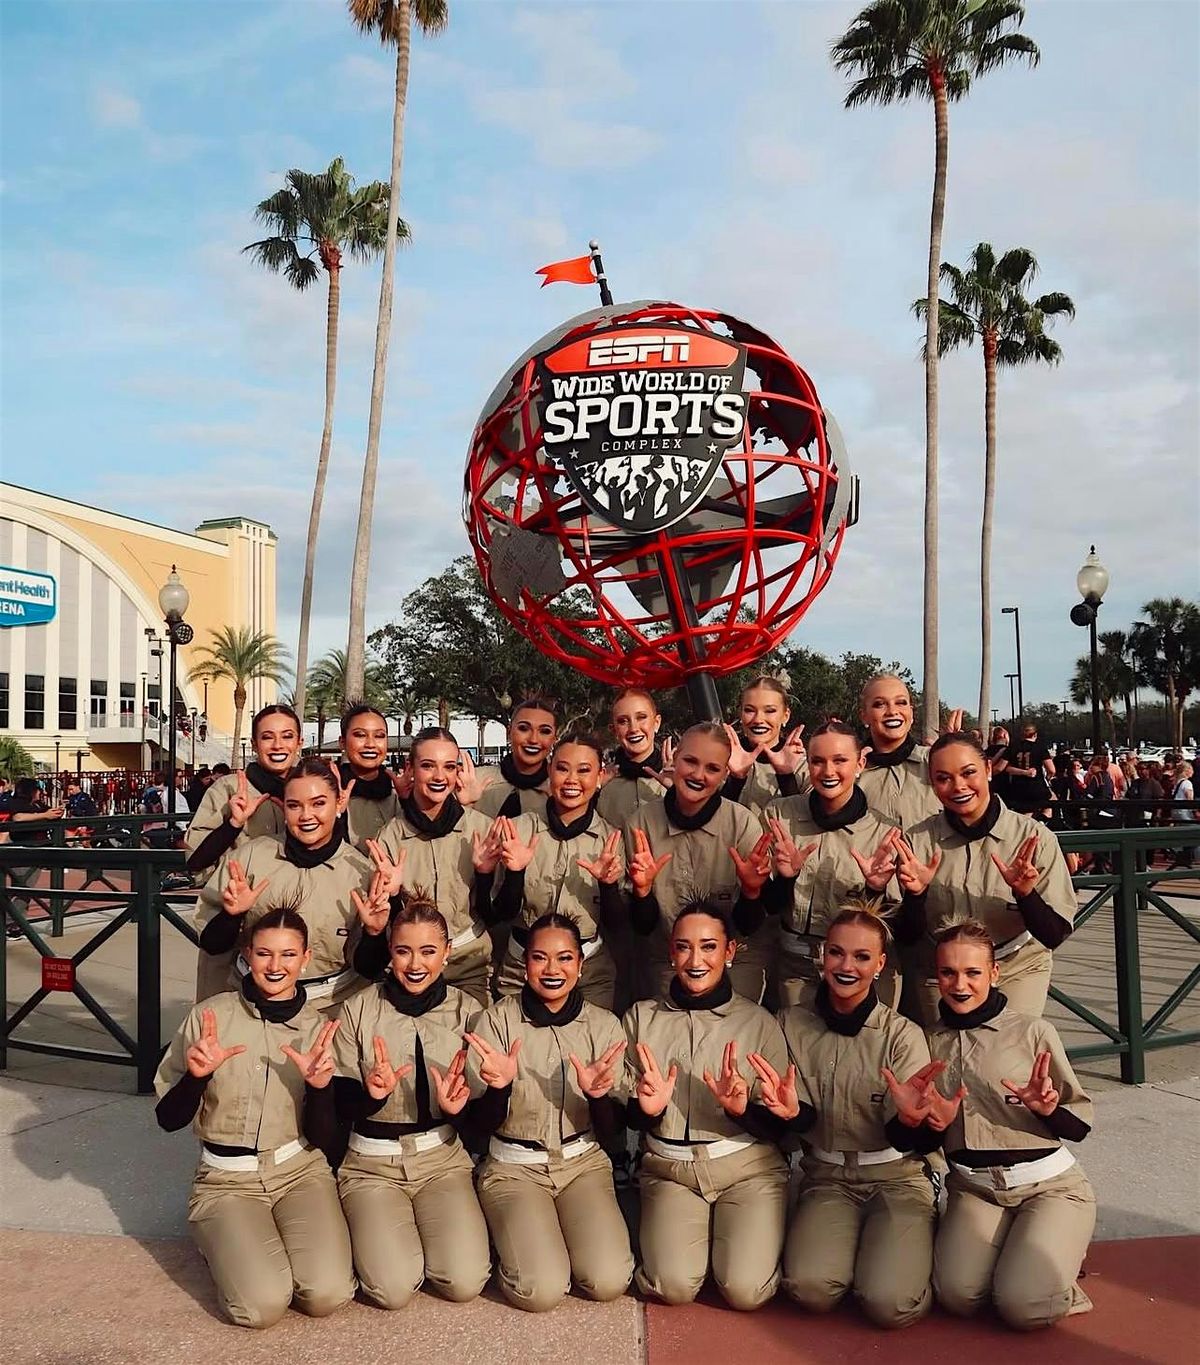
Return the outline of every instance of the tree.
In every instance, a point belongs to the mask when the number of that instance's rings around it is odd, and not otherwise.
[[[302,292],[318,279],[317,257],[328,278],[324,417],[308,526],[297,645],[295,708],[304,717],[309,635],[316,548],[333,431],[340,301],[340,278],[345,250],[356,260],[367,261],[382,251],[388,231],[388,186],[377,180],[357,189],[339,157],[323,173],[313,174],[293,169],[286,174],[287,187],[259,203],[254,215],[276,234],[243,248],[263,267],[283,275],[292,286]],[[398,219],[392,229],[399,240],[409,239],[408,226]]]
[[[872,0],[832,48],[834,67],[857,76],[844,99],[847,108],[870,103],[887,105],[916,96],[932,100],[934,113],[935,157],[929,240],[925,321],[925,407],[926,449],[924,530],[923,677],[923,728],[932,734],[939,724],[938,637],[938,386],[939,337],[938,282],[947,180],[949,103],[967,95],[973,79],[1012,60],[1026,60],[1032,67],[1040,58],[1035,42],[1016,30],[1024,19],[1024,6],[1015,0]]]
[[[1134,623],[1129,634],[1130,649],[1137,664],[1149,685],[1167,698],[1171,743],[1178,747],[1183,743],[1184,719],[1188,695],[1200,685],[1200,605],[1176,597],[1169,599],[1153,599],[1144,605],[1143,614],[1150,619]]]
[[[1061,347],[1044,333],[1047,319],[1064,314],[1074,317],[1074,302],[1064,293],[1047,293],[1030,303],[1025,294],[1039,267],[1033,253],[1025,248],[1013,248],[997,259],[991,244],[981,241],[972,253],[966,271],[943,261],[940,276],[950,285],[951,301],[938,298],[938,347],[940,356],[980,338],[984,365],[985,466],[980,551],[981,633],[980,717],[990,715],[991,642],[990,567],[996,471],[996,396],[998,367],[1039,361],[1056,365],[1061,359]],[[926,314],[928,301],[920,298],[912,306],[918,317]]]
[[[357,532],[352,560],[347,651],[347,681],[350,692],[362,692],[365,664],[365,612],[381,423],[393,305],[395,260],[407,93],[411,48],[412,17],[427,36],[440,32],[448,22],[447,0],[347,0],[352,19],[362,32],[375,32],[385,46],[395,46],[397,52],[387,230],[385,236],[366,451],[364,461]]]
[[[13,781],[22,777],[32,776],[34,772],[34,764],[31,754],[12,736],[0,735],[0,777]]]
[[[197,661],[189,670],[188,682],[231,680],[234,688],[235,719],[231,749],[231,765],[238,767],[243,716],[247,698],[247,683],[260,678],[282,685],[290,676],[286,649],[276,637],[268,633],[254,630],[249,626],[221,627],[211,632],[211,643],[195,650]]]
[[[1100,705],[1106,717],[1111,745],[1116,746],[1116,723],[1113,701],[1124,696],[1126,700],[1126,724],[1128,733],[1128,699],[1133,687],[1133,671],[1118,646],[1124,644],[1124,633],[1118,631],[1105,633],[1097,638],[1101,647],[1097,654],[1097,689]],[[1092,692],[1091,683],[1091,654],[1078,658],[1068,689],[1071,700],[1079,705],[1090,704]]]
[[[317,740],[318,751],[323,747],[325,728],[330,717],[340,717],[347,707],[362,702],[383,711],[386,716],[390,693],[386,671],[379,661],[368,657],[362,694],[349,694],[346,682],[346,652],[335,648],[314,663],[308,674],[308,713],[304,715],[304,720],[315,719],[318,725]]]

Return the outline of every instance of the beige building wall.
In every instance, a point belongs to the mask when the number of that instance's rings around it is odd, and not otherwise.
[[[57,746],[59,768],[142,767],[144,758],[157,763],[153,748],[159,661],[151,652],[166,630],[157,605],[158,592],[174,564],[191,597],[185,619],[196,631],[192,644],[178,651],[178,685],[185,710],[204,711],[204,684],[185,681],[198,648],[210,643],[214,628],[245,625],[274,634],[276,537],[267,525],[243,517],[205,523],[193,535],[12,485],[0,483],[0,564],[51,574],[58,582],[58,609],[48,624],[0,628],[0,673],[8,679],[7,724],[0,724],[42,762],[53,765]],[[231,734],[234,716],[232,682],[220,681],[208,685],[207,706],[210,733]],[[43,679],[44,725],[27,725],[26,681]],[[247,703],[249,712],[276,699],[275,685],[256,680]],[[60,689],[74,679],[78,703],[71,726],[70,695]],[[163,690],[168,690],[169,653],[165,646],[162,661]],[[177,745],[181,762],[190,757],[189,742],[181,737]],[[142,715],[148,708],[147,749],[142,748]]]

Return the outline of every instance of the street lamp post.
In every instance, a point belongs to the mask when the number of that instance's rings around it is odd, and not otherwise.
[[[60,762],[60,753],[61,735],[56,733],[54,737],[55,749],[55,761],[54,766],[55,778],[55,782],[60,788],[62,785],[61,781]]]
[[[1077,575],[1077,588],[1083,600],[1071,609],[1070,618],[1075,625],[1089,627],[1090,675],[1092,714],[1092,753],[1098,753],[1101,747],[1100,734],[1100,708],[1098,672],[1097,615],[1110,580],[1108,571],[1101,562],[1093,544]]]
[[[141,672],[141,737],[139,755],[140,764],[144,769],[149,767],[146,749],[147,721],[147,672]]]
[[[82,775],[82,765],[86,751],[81,748],[75,751],[75,754],[77,765],[76,769],[78,777]]]
[[[193,707],[190,712],[191,720],[191,730],[190,734],[191,742],[191,766],[194,772],[195,766],[195,757],[196,735],[197,720],[198,714],[197,709]]]
[[[998,724],[998,708],[991,708],[991,717],[993,728]]]
[[[1014,687],[1014,683],[1018,675],[1015,673],[1009,673],[1004,675],[1008,681],[1010,690],[1010,710],[1014,723],[1017,723],[1019,718],[1016,709],[1017,702]]]
[[[1012,614],[1014,618],[1016,653],[1017,707],[1016,719],[1020,719],[1023,715],[1023,683],[1020,628],[1019,623],[1019,607],[1002,607],[1002,614]]]
[[[177,736],[174,713],[174,701],[177,677],[177,648],[190,642],[195,632],[183,619],[191,597],[176,571],[176,566],[172,565],[171,572],[158,594],[159,605],[166,622],[170,647],[168,730],[167,814],[173,816],[176,806],[176,789],[175,785]]]
[[[1068,699],[1063,699],[1062,704],[1064,736],[1069,742],[1068,721]]]
[[[241,766],[244,771],[246,765],[246,760],[247,742],[244,738],[241,742],[241,757],[242,759]]]

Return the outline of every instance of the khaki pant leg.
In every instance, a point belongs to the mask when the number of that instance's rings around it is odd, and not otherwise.
[[[336,1182],[322,1154],[313,1151],[308,1169],[288,1180],[286,1190],[274,1200],[274,1218],[290,1262],[294,1288],[293,1301],[296,1307],[309,1316],[320,1317],[334,1312],[352,1299],[356,1290],[350,1235],[338,1196]]]
[[[478,1183],[479,1199],[498,1254],[500,1285],[506,1299],[517,1308],[532,1312],[549,1311],[569,1293],[571,1273],[569,1254],[559,1222],[553,1191],[544,1168],[509,1165],[490,1159],[483,1164]]]
[[[491,940],[488,934],[484,935],[461,949],[453,951],[444,971],[446,981],[474,999],[485,1008],[492,1003],[488,987],[491,970]]]
[[[641,1207],[639,1230],[641,1261],[635,1276],[637,1286],[645,1294],[669,1304],[692,1303],[703,1284],[709,1266],[711,1210],[709,1203],[692,1185],[681,1183],[657,1173],[676,1169],[680,1164],[647,1155],[643,1159],[639,1180]]]
[[[568,1251],[573,1282],[590,1299],[606,1301],[620,1297],[627,1289],[633,1274],[633,1260],[627,1227],[616,1199],[611,1164],[603,1152],[597,1151],[574,1160],[590,1167],[573,1177],[557,1198],[558,1219]]]
[[[730,1307],[747,1312],[759,1307],[774,1296],[780,1281],[780,1263],[787,1217],[787,1167],[779,1153],[771,1148],[753,1154],[765,1169],[740,1180],[719,1195],[714,1207],[712,1241],[712,1271],[718,1289]]]
[[[1051,978],[1052,959],[1050,953],[1039,945],[1028,945],[1000,964],[1000,976],[998,987],[1007,996],[1009,1007],[1016,1013],[1037,1017],[1044,1015]]]
[[[250,1183],[202,1167],[190,1198],[188,1219],[191,1231],[212,1275],[222,1310],[235,1325],[253,1328],[267,1328],[282,1318],[292,1300],[293,1280],[288,1255],[275,1223],[269,1196],[257,1181]]]
[[[963,1188],[959,1178],[951,1174],[947,1207],[940,1220],[934,1246],[933,1287],[937,1301],[945,1311],[960,1316],[970,1316],[986,1305],[990,1297],[994,1270],[1012,1220],[1012,1211],[999,1206],[987,1198]]]
[[[392,1310],[404,1307],[422,1283],[425,1267],[422,1246],[410,1196],[402,1186],[390,1159],[365,1158],[350,1152],[339,1171],[338,1183],[343,1211],[350,1230],[354,1264],[364,1296],[380,1308]]]
[[[497,999],[519,994],[525,981],[524,963],[522,959],[515,958],[507,952],[494,970],[492,980],[492,990]]]
[[[756,935],[751,943],[739,942],[734,960],[728,973],[734,991],[755,1003],[761,1003],[765,994],[767,982],[767,960],[763,946]]]
[[[861,1201],[852,1188],[833,1181],[820,1181],[802,1186],[787,1236],[783,1254],[783,1289],[788,1296],[812,1312],[828,1312],[838,1305],[853,1283],[862,1217]]]
[[[1095,1198],[1087,1178],[1077,1169],[1047,1184],[1047,1188],[1027,1199],[1016,1209],[994,1272],[992,1291],[996,1312],[1012,1328],[1027,1330],[1051,1325],[1067,1314],[1073,1303],[1076,1279],[1094,1229],[1096,1214]]]
[[[932,1302],[931,1280],[935,1226],[935,1211],[932,1184],[921,1178],[878,1185],[867,1207],[854,1272],[854,1292],[866,1316],[879,1327],[896,1328],[910,1325],[928,1312]]]
[[[581,992],[585,1001],[609,1012],[613,1011],[616,985],[616,970],[613,957],[605,942],[583,964],[580,980]]]
[[[196,1001],[201,1001],[235,987],[237,978],[233,968],[237,956],[236,949],[214,955],[201,950],[197,953],[196,976]]]
[[[464,1155],[465,1169],[448,1172],[428,1182],[414,1196],[412,1203],[423,1251],[426,1281],[440,1296],[455,1302],[465,1302],[478,1297],[489,1278],[491,1266],[487,1226],[474,1188],[469,1160]]]

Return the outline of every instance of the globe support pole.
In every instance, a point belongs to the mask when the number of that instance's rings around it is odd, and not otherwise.
[[[693,632],[701,625],[691,593],[681,551],[674,549],[669,552],[679,597],[671,593],[669,584],[664,583],[674,625],[682,632],[687,631],[688,651],[697,663],[704,657],[704,644]],[[723,722],[723,716],[714,677],[711,672],[688,673],[685,683],[694,718],[698,722],[706,721]]]

